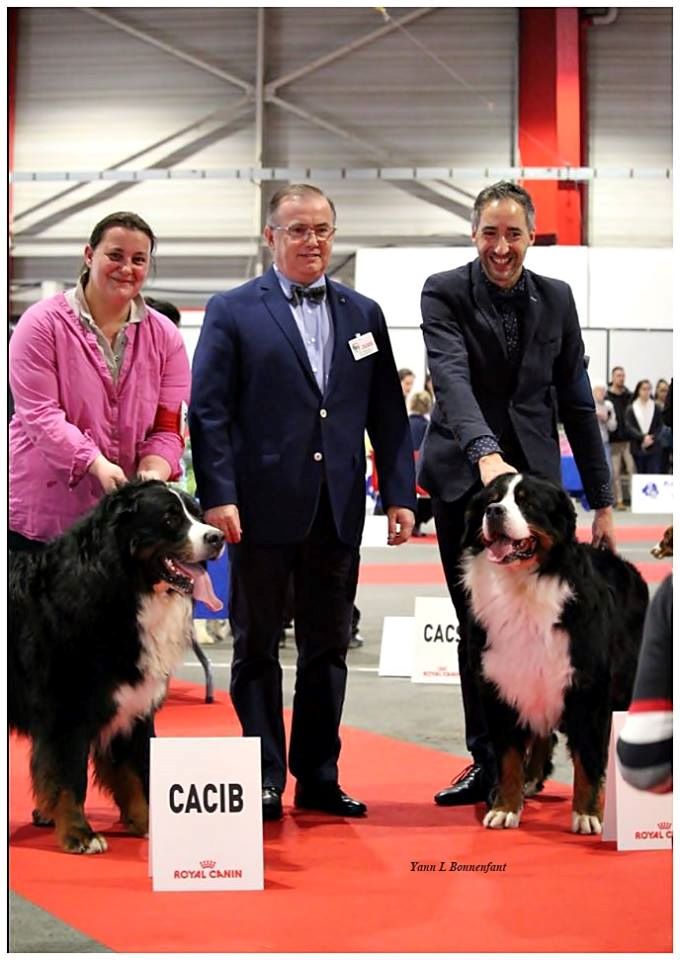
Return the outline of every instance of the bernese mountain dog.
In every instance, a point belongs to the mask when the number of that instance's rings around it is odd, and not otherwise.
[[[223,549],[223,533],[201,522],[199,506],[189,497],[162,482],[135,480],[103,498],[94,510],[38,553],[16,552],[10,555],[9,584],[8,691],[10,728],[31,738],[30,772],[36,807],[32,816],[36,825],[54,825],[59,845],[66,853],[100,853],[108,848],[103,836],[94,832],[84,813],[89,757],[98,783],[113,796],[129,832],[144,836],[148,831],[148,775],[153,713],[164,700],[171,672],[179,665],[192,636],[192,598],[202,599],[217,610],[221,605],[213,593],[204,562],[217,557]]]
[[[498,766],[498,783],[483,822],[489,828],[518,827],[525,797],[538,791],[552,769],[551,757],[557,731],[564,733],[574,766],[571,830],[583,834],[601,833],[602,799],[612,710],[626,710],[630,702],[649,589],[635,567],[608,549],[597,549],[576,540],[576,512],[569,496],[551,481],[535,475],[516,473],[499,476],[470,501],[464,538],[463,581],[471,599],[470,658],[479,686]]]

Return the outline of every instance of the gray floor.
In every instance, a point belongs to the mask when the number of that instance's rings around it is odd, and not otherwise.
[[[343,720],[347,724],[460,756],[466,755],[459,686],[414,684],[408,679],[378,677],[377,672],[384,616],[411,616],[415,595],[445,596],[445,587],[400,584],[360,586],[357,603],[362,613],[360,629],[365,641],[362,647],[350,651],[348,688]],[[10,893],[8,907],[9,925],[9,949],[11,953],[108,952],[107,948],[85,937],[21,897]],[[373,548],[364,552],[364,563],[435,563],[439,561],[436,545],[413,542],[398,548]],[[226,635],[220,642],[203,647],[212,662],[216,689],[228,689],[231,643]],[[280,658],[284,668],[284,697],[286,706],[290,706],[294,679],[295,645],[290,633]],[[628,513],[616,513],[617,527],[650,525],[666,526],[673,518],[665,516],[635,516]],[[654,561],[649,553],[650,543],[620,544],[622,555],[634,562]],[[571,767],[561,742],[557,752],[554,779],[565,784],[571,782]],[[204,674],[198,662],[190,655],[180,673],[182,679],[202,683]],[[423,785],[424,795],[431,795],[447,784],[436,782]],[[460,769],[460,763],[452,761],[451,777]],[[589,524],[588,515],[580,514],[579,525]],[[346,789],[351,793],[355,785],[345,783]]]

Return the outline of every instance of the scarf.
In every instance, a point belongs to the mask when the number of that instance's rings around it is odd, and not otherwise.
[[[632,403],[633,412],[637,421],[641,431],[645,435],[649,433],[655,410],[655,403],[651,398],[644,403],[638,398]]]

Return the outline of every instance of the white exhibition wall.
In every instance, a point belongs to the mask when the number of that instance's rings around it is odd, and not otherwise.
[[[606,381],[612,364],[625,366],[627,384],[632,388],[638,379],[649,378],[654,383],[660,376],[669,379],[673,371],[672,250],[664,248],[645,249],[552,246],[529,248],[526,259],[526,267],[538,273],[567,281],[572,288],[583,332],[591,380]],[[431,274],[454,268],[470,261],[477,254],[473,246],[445,248],[375,248],[358,250],[356,265],[356,289],[380,303],[387,319],[397,365],[413,369],[417,376],[416,386],[422,385],[425,357],[420,331],[420,296],[424,282]]]

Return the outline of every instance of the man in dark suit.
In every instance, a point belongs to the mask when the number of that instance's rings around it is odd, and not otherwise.
[[[594,514],[592,537],[594,545],[614,547],[610,480],[584,360],[584,349],[572,292],[566,283],[534,274],[523,267],[526,251],[535,240],[535,212],[530,195],[520,187],[504,181],[484,189],[474,201],[471,233],[479,258],[460,268],[431,276],[425,283],[421,301],[423,334],[437,400],[422,454],[419,482],[431,495],[440,552],[448,587],[460,622],[459,662],[467,744],[474,762],[449,786],[434,797],[439,805],[457,805],[486,800],[496,780],[496,766],[475,681],[467,667],[467,599],[459,580],[460,547],[467,504],[474,494],[500,474],[525,470],[540,472],[561,483],[561,465],[557,426],[557,405]]]
[[[262,276],[210,300],[194,358],[190,424],[194,470],[206,521],[222,529],[229,541],[231,580],[230,611],[234,636],[231,695],[245,735],[261,737],[264,819],[280,819],[287,771],[278,649],[288,582],[292,573],[298,659],[288,766],[296,779],[295,806],[346,816],[363,816],[367,806],[345,794],[338,783],[339,729],[346,684],[346,663],[366,501],[364,431],[368,432],[376,454],[388,524],[388,543],[398,545],[408,540],[414,524],[415,478],[408,420],[384,318],[378,304],[326,277],[335,231],[335,209],[331,201],[313,185],[291,185],[280,190],[270,201],[264,237],[273,254],[274,265]]]

